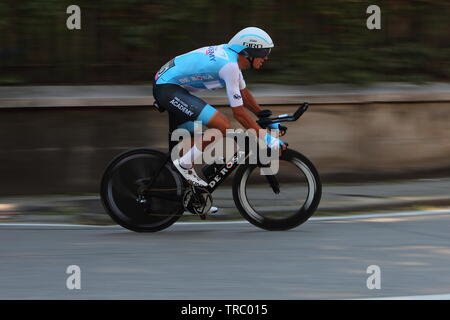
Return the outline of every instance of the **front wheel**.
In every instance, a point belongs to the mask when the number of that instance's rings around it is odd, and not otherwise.
[[[321,182],[317,171],[314,166],[303,154],[287,148],[282,154],[279,160],[277,171],[272,169],[273,175],[262,175],[261,168],[257,164],[243,165],[237,169],[233,184],[233,197],[236,205],[243,217],[256,226],[268,230],[287,230],[298,226],[308,220],[318,207],[321,197]]]

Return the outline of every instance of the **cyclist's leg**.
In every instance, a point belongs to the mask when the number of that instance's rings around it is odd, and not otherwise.
[[[182,165],[187,168],[191,168],[195,162],[195,160],[200,158],[204,149],[208,144],[213,142],[208,140],[198,139],[199,136],[195,133],[202,133],[203,126],[207,126],[211,119],[216,118],[219,113],[215,108],[210,105],[205,103],[202,100],[201,104],[205,104],[202,109],[197,118],[193,121],[187,121],[179,125],[178,128],[182,128],[190,131],[193,136],[190,142],[190,150],[184,154],[180,160]]]
[[[226,130],[230,128],[231,127],[231,123],[229,119],[222,113],[216,110],[216,112],[212,115],[206,125],[210,128],[215,128],[221,131],[224,136],[226,134]]]
[[[194,122],[198,121],[210,128],[215,128],[221,131],[224,136],[226,132],[226,129],[230,129],[230,120],[223,114],[207,103],[203,100],[193,95],[183,88],[174,84],[154,85],[154,96],[158,103],[175,116],[179,128],[183,128],[192,132],[195,130],[201,130],[201,128],[194,128]],[[200,149],[203,149],[211,141],[205,141],[203,145],[196,146]]]
[[[165,84],[163,85],[156,85],[154,91],[154,96],[167,111],[173,113],[177,120],[178,128],[183,128],[193,132],[196,130],[200,131],[201,127],[196,128],[194,122],[198,122],[210,128],[215,128],[221,131],[224,136],[226,132],[226,129],[230,128],[230,122],[226,116],[207,103],[203,100],[193,95],[183,88],[177,85],[171,84]],[[210,141],[204,141],[203,145],[197,145],[198,149],[203,150]]]
[[[179,125],[178,128],[182,128],[187,130],[193,133],[201,131],[202,127],[197,124],[205,125],[209,128],[213,128],[218,129],[225,136],[226,130],[230,128],[230,120],[223,114],[207,103],[195,121],[187,121]],[[202,145],[197,147],[203,150],[206,146],[214,141],[207,140],[203,140]]]
[[[226,130],[225,126],[230,123],[227,118],[213,107],[205,102],[205,101],[193,95],[180,86],[173,84],[164,84],[160,85],[154,85],[153,94],[159,105],[175,116],[178,126],[189,130],[193,130],[193,121],[200,121],[202,125],[205,125],[212,128],[216,128],[224,132]]]
[[[154,86],[154,96],[158,103],[162,106],[175,117],[177,125],[190,131],[195,130],[193,121],[200,121],[201,124],[208,125],[210,119],[215,117],[217,110],[199,98],[192,95],[186,90],[178,85],[168,84]],[[202,186],[207,184],[195,175],[195,170],[191,170],[196,159],[201,157],[203,148],[202,144],[198,142],[198,146],[194,144],[180,159],[173,159],[175,167],[191,182]],[[201,131],[201,126],[197,129]]]

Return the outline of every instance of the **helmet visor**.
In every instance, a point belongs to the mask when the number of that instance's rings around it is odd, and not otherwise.
[[[246,48],[245,50],[248,54],[251,57],[262,58],[266,57],[270,54],[271,50],[271,48]]]

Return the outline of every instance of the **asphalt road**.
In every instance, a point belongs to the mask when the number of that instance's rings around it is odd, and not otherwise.
[[[439,215],[360,218],[345,220],[311,220],[296,229],[284,232],[269,232],[258,229],[246,222],[177,224],[159,233],[145,234],[134,233],[118,227],[49,227],[0,225],[0,299],[342,299],[444,294],[450,293],[450,211]],[[81,272],[81,290],[69,290],[66,286],[68,265],[79,265]],[[381,289],[367,289],[367,268],[371,265],[379,266],[381,273]]]

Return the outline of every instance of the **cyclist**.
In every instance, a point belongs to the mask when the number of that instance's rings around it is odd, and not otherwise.
[[[204,101],[191,93],[204,89],[214,90],[218,88],[225,87],[234,118],[247,129],[253,128],[258,133],[261,128],[245,109],[244,106],[257,116],[262,110],[251,93],[247,88],[241,71],[249,68],[260,69],[268,58],[269,53],[274,46],[271,38],[264,30],[254,27],[248,27],[238,32],[227,44],[217,45],[200,48],[174,58],[164,65],[156,74],[153,89],[153,94],[159,106],[171,113],[175,116],[177,127],[194,131],[194,121],[198,121],[210,128],[219,129],[225,136],[226,130],[230,128],[230,121],[226,116]],[[205,187],[207,183],[199,177],[193,168],[194,161],[202,155],[202,151],[205,145],[195,145],[179,159],[174,160],[174,164],[178,171],[192,184]],[[262,131],[269,147],[279,147],[283,150],[287,147],[282,141]],[[280,125],[276,124],[271,129],[280,129]]]

